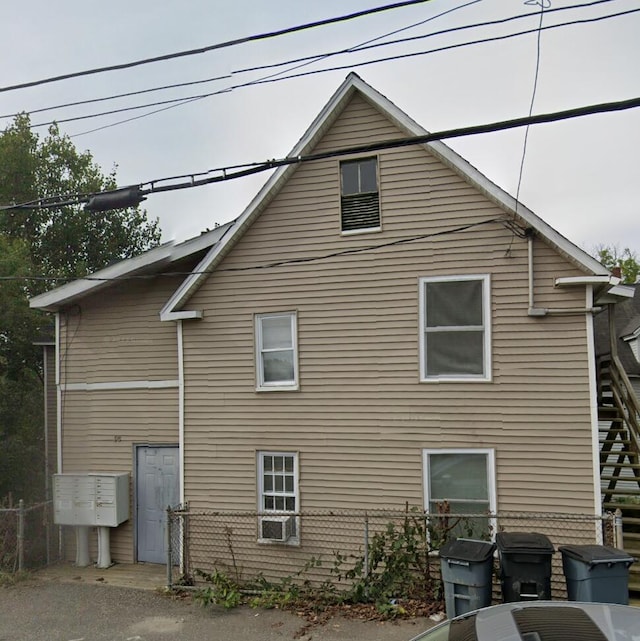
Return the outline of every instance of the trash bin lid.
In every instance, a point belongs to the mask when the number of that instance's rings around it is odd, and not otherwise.
[[[592,544],[594,545],[569,545],[559,547],[559,551],[565,556],[576,559],[590,565],[602,563],[612,564],[617,563],[626,563],[631,564],[636,560],[623,550],[607,546]]]
[[[440,557],[444,559],[450,559],[469,562],[482,562],[491,557],[495,548],[495,544],[486,541],[467,539],[457,539],[446,543],[440,550]]]
[[[511,533],[501,532],[496,535],[497,546],[500,552],[543,553],[554,554],[554,548],[548,537],[539,533],[527,533],[515,532]]]

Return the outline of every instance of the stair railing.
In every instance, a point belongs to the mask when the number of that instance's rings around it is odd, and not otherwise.
[[[624,425],[628,429],[629,438],[636,453],[640,454],[640,403],[618,356],[613,354],[609,369],[611,385],[612,400]]]

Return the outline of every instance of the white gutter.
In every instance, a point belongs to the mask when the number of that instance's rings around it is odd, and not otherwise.
[[[178,388],[178,411],[179,449],[179,482],[180,504],[185,505],[184,468],[185,435],[184,432],[184,403],[185,399],[184,376],[184,360],[183,337],[183,324],[181,319],[176,322],[177,332],[178,379],[179,383]]]
[[[63,470],[62,441],[62,401],[61,374],[60,361],[61,357],[60,348],[60,312],[55,313],[55,362],[56,406],[57,451],[57,472],[62,474]]]
[[[534,277],[533,236],[529,234],[528,241],[528,316],[533,317],[545,317],[551,315],[566,315],[595,314],[602,311],[602,307],[597,307],[593,305],[593,284],[607,284],[614,286],[619,284],[620,279],[610,275],[601,275],[557,278],[555,282],[555,287],[570,286],[587,286],[591,294],[589,297],[589,302],[586,307],[554,308],[548,308],[536,307],[534,299]]]
[[[583,285],[607,284],[613,287],[620,284],[621,279],[612,275],[596,275],[592,276],[562,277],[555,279],[555,287]]]

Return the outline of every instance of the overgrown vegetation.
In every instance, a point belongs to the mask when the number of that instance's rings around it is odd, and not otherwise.
[[[400,522],[389,521],[382,531],[373,533],[369,541],[366,554],[348,555],[335,551],[329,560],[312,556],[299,571],[276,581],[267,580],[262,574],[250,580],[241,580],[241,573],[237,567],[229,568],[227,572],[216,570],[210,573],[197,570],[196,575],[207,582],[207,587],[195,590],[194,599],[203,605],[218,605],[229,609],[244,603],[257,608],[293,609],[315,616],[340,607],[354,609],[365,605],[379,617],[387,619],[411,615],[425,615],[441,609],[443,597],[439,558],[433,554],[449,537],[477,535],[477,523],[475,519],[450,516],[436,519],[437,527],[423,512],[416,509],[408,509]],[[227,543],[233,560],[232,537],[227,536]]]
[[[41,208],[6,207],[69,194],[88,194],[116,187],[115,170],[105,175],[94,161],[90,152],[78,150],[68,136],[61,133],[56,125],[51,126],[43,139],[32,131],[29,116],[18,115],[0,134],[0,281],[0,498],[10,494],[30,504],[44,499],[43,371],[42,347],[33,344],[49,338],[50,318],[29,307],[28,298],[67,281],[104,267],[114,261],[134,256],[158,244],[160,239],[159,222],[148,219],[146,212],[136,207],[106,212],[86,212],[82,205],[65,204],[66,197],[56,206]]]

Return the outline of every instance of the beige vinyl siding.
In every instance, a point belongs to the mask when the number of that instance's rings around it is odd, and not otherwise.
[[[47,488],[51,488],[51,475],[57,471],[57,400],[55,374],[55,349],[53,345],[47,345],[43,347],[45,363],[44,370],[44,405],[46,437],[46,459],[45,463],[46,467],[45,472],[47,476]]]
[[[128,472],[131,476],[131,490],[130,517],[128,521],[111,531],[111,551],[114,562],[134,562],[134,514],[133,493],[135,489],[135,445],[156,444],[178,445],[178,389],[164,390],[123,390],[80,392],[67,392],[63,393],[64,421],[64,439],[63,466],[64,472]],[[71,528],[65,528],[69,532],[65,537],[67,558],[74,558],[73,546],[75,542]],[[96,536],[92,533],[90,538],[92,558],[96,556]]]
[[[341,236],[339,218],[339,160],[331,159],[300,166],[289,181],[185,307],[204,310],[204,320],[185,323],[186,431],[186,495],[194,508],[256,509],[256,450],[299,451],[301,510],[423,505],[422,448],[495,448],[498,509],[594,513],[586,321],[584,316],[528,318],[527,241],[515,236],[496,220],[506,214],[421,147],[379,152],[382,232]],[[418,280],[428,275],[491,274],[492,382],[419,383]],[[255,392],[254,313],[297,311],[300,384],[299,392]],[[358,96],[346,108],[316,149],[325,150],[404,135]],[[576,268],[537,238],[534,243],[536,305],[556,308],[585,306],[585,288],[557,289],[552,286],[556,277],[581,275]],[[263,269],[247,269],[279,261],[312,257],[319,260]],[[344,250],[364,249],[383,244],[387,246],[347,255],[325,256]],[[391,247],[388,243],[415,237],[413,241]],[[484,222],[463,232],[457,228]]]
[[[61,345],[60,346],[62,383],[102,383],[147,380],[174,380],[178,378],[175,324],[159,322],[159,312],[165,302],[181,281],[179,277],[159,277],[149,279],[136,279],[123,282],[86,298],[62,313]],[[177,270],[171,265],[170,271]]]
[[[158,277],[126,280],[84,299],[61,314],[60,364],[62,385],[70,384],[71,388],[62,387],[63,472],[129,472],[131,476],[131,491],[134,492],[135,457],[134,444],[178,444],[177,336],[175,323],[160,323],[159,311],[181,281],[180,277]],[[132,562],[134,558],[134,514],[132,501],[129,521],[111,532],[112,557],[115,562]],[[103,389],[73,390],[73,384],[108,384],[117,386],[131,381],[136,382],[173,381],[173,387],[158,389]],[[74,537],[71,528],[66,528],[65,547],[67,558],[74,559]],[[196,263],[192,260],[185,264],[167,266],[168,271],[187,271]],[[91,555],[95,558],[95,537],[91,534]]]

